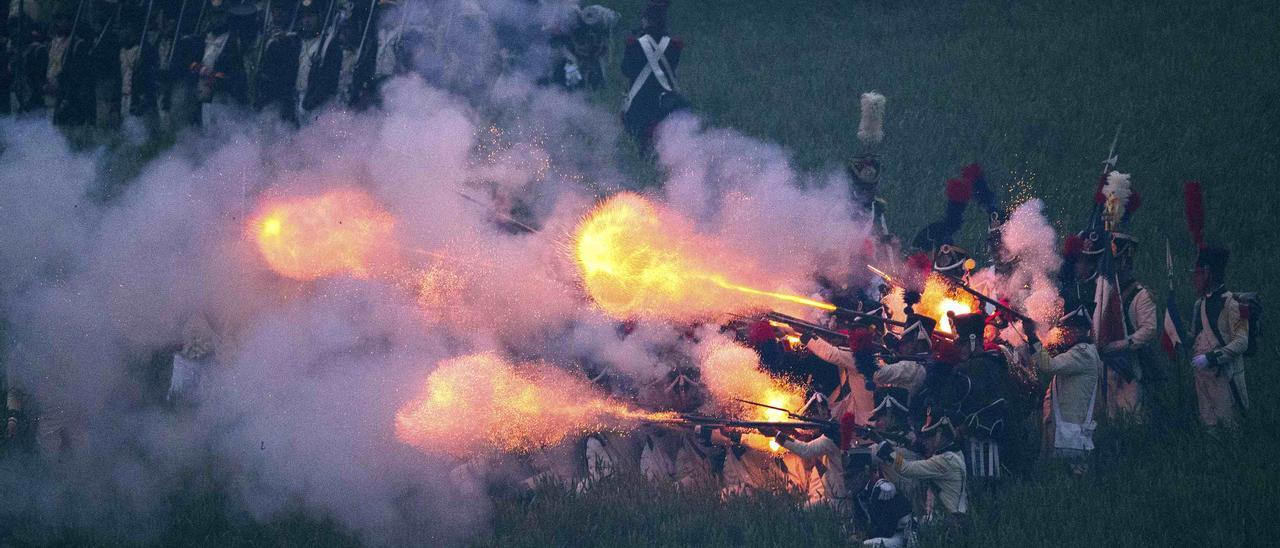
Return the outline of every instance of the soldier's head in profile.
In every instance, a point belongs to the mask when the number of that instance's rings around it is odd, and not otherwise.
[[[300,25],[301,35],[305,38],[310,38],[315,36],[319,33],[321,22],[318,14],[313,11],[306,11],[301,17]]]

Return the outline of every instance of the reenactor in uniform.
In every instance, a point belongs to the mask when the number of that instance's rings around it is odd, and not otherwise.
[[[918,437],[923,446],[924,458],[912,459],[910,453],[894,447],[891,443],[882,444],[876,456],[883,462],[892,462],[896,473],[906,479],[919,482],[921,490],[928,492],[932,499],[932,504],[926,508],[921,520],[941,525],[948,532],[957,534],[962,526],[968,510],[967,489],[967,470],[958,433],[949,417],[944,416],[933,420],[920,429]]]
[[[675,71],[679,66],[684,43],[679,39],[667,35],[667,0],[651,0],[643,10],[641,28],[636,35],[627,39],[622,62],[622,72],[627,80],[629,89],[622,111],[623,126],[637,142],[640,149],[647,152],[652,150],[652,143],[657,125],[670,114],[687,106],[679,92],[675,77]]]
[[[580,8],[574,7],[565,24],[551,33],[550,44],[556,57],[552,64],[551,82],[569,89],[588,88],[593,90],[602,88],[605,83],[604,62],[608,55],[609,37],[619,17],[618,13],[602,6],[593,5]]]
[[[202,125],[209,123],[214,114],[211,105],[233,106],[247,104],[247,84],[242,45],[239,34],[232,32],[229,9],[221,5],[210,8],[207,18],[208,26],[199,60],[190,69],[196,80],[197,98],[200,104]]]
[[[839,384],[828,398],[831,403],[831,415],[837,417],[842,417],[850,412],[858,422],[867,420],[875,406],[873,392],[875,384],[872,380],[876,369],[871,330],[866,326],[854,324],[849,329],[849,350],[841,349],[823,339],[802,334],[802,342],[807,350],[819,358],[835,366],[839,373]]]
[[[776,443],[788,451],[813,464],[821,481],[821,491],[815,494],[811,489],[809,504],[826,503],[837,509],[848,510],[850,497],[845,481],[845,450],[849,448],[851,440],[845,438],[837,427],[830,427],[799,439],[783,432],[763,428],[760,433],[775,438]],[[809,403],[802,409],[799,414],[827,420],[832,414],[822,399],[810,398]],[[814,394],[820,398],[820,394]]]
[[[72,34],[72,18],[66,14],[56,17],[51,28],[52,35],[47,52],[44,93],[54,123],[60,125],[82,125],[93,122],[94,96],[88,53],[90,42]]]
[[[1107,413],[1110,418],[1123,413],[1138,416],[1142,399],[1141,388],[1146,375],[1155,375],[1156,368],[1145,366],[1155,361],[1150,357],[1156,338],[1157,329],[1156,325],[1157,309],[1149,291],[1134,278],[1133,258],[1138,242],[1131,236],[1121,233],[1112,233],[1113,249],[1115,256],[1116,276],[1119,284],[1126,338],[1109,343],[1101,351],[1105,354],[1123,354],[1129,366],[1127,371],[1118,369],[1107,377]]]
[[[287,28],[288,21],[283,3],[277,3],[272,5],[272,14],[262,49],[261,62],[256,77],[255,110],[276,109],[284,120],[295,120],[294,97],[294,89],[297,78],[301,41],[297,33],[290,32]]]
[[[1248,308],[1239,301],[1238,297],[1226,289],[1226,268],[1230,255],[1224,248],[1204,247],[1200,252],[1195,264],[1193,280],[1200,297],[1195,303],[1191,320],[1193,324],[1192,362],[1197,400],[1201,422],[1207,426],[1235,426],[1250,405],[1245,382],[1243,357],[1250,346]]]
[[[196,25],[199,15],[190,4],[179,11],[179,19],[164,17],[161,24],[162,34],[158,49],[159,65],[157,81],[158,107],[162,127],[172,131],[177,131],[184,127],[200,125],[200,112],[197,94],[198,75],[192,69],[200,63],[203,52],[203,37]]]
[[[1053,377],[1045,396],[1042,416],[1044,449],[1046,455],[1066,460],[1076,475],[1083,474],[1087,469],[1085,458],[1094,448],[1093,433],[1096,426],[1093,416],[1103,365],[1096,347],[1091,340],[1092,319],[1088,308],[1080,307],[1060,318],[1054,348],[1046,348],[1035,336],[1035,324],[1023,321],[1038,370]]]
[[[157,89],[158,53],[155,42],[145,38],[142,14],[125,12],[128,17],[121,22],[119,35],[120,98],[120,107],[122,115],[142,117],[153,114],[157,106]]]
[[[907,325],[898,336],[896,351],[899,358],[882,365],[876,370],[872,378],[877,387],[886,386],[900,387],[905,390],[907,397],[900,400],[904,404],[919,390],[925,381],[926,370],[922,362],[926,361],[932,350],[932,336],[937,322],[931,318],[915,314],[908,316]]]

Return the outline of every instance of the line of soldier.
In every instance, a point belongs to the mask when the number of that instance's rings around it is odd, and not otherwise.
[[[330,101],[361,109],[378,101],[378,85],[391,76],[405,72],[422,35],[415,26],[409,25],[411,6],[401,9],[389,0],[271,0],[260,4],[242,0],[83,0],[57,3],[46,23],[36,18],[30,2],[12,1],[7,20],[5,78],[0,78],[0,112],[46,112],[57,125],[113,127],[128,117],[155,118],[175,129],[205,122],[216,105],[278,111],[283,119],[298,122]]]
[[[1114,228],[1105,235],[1090,229],[1069,237],[1059,293],[1066,311],[1041,342],[1038,326],[1027,317],[995,307],[948,317],[950,333],[940,332],[936,320],[910,310],[918,301],[907,295],[907,320],[901,329],[891,332],[883,305],[862,287],[821,295],[828,300],[862,313],[844,318],[837,311],[827,329],[810,329],[811,323],[739,319],[725,326],[759,353],[764,368],[811,388],[807,402],[791,415],[828,426],[751,427],[772,440],[777,450],[761,449],[743,428],[702,424],[677,432],[658,426],[630,436],[592,434],[575,451],[538,453],[527,487],[551,477],[585,486],[630,466],[649,479],[683,486],[716,485],[726,497],[763,489],[789,489],[801,493],[812,504],[828,504],[852,518],[857,536],[869,545],[902,546],[922,527],[934,528],[955,539],[964,534],[969,492],[976,485],[991,486],[1011,467],[1028,467],[1037,455],[1078,475],[1088,472],[1100,417],[1141,421],[1158,406],[1145,392],[1153,392],[1167,373],[1153,355],[1159,330],[1152,292],[1135,280],[1133,260],[1138,241]],[[1242,359],[1249,344],[1248,308],[1225,290],[1227,253],[1205,245],[1197,255],[1194,283],[1197,293],[1191,359],[1201,420],[1208,426],[1233,426],[1247,408]],[[930,246],[922,264],[926,271],[977,283],[982,275],[1009,278],[1016,260],[992,249],[993,265],[974,273],[970,255],[952,242],[954,218],[928,227],[915,239]],[[708,398],[695,367],[675,367],[662,386],[671,399],[637,398],[648,408],[698,410]],[[851,168],[856,200],[875,203],[872,227],[884,227],[884,201],[874,198],[879,162],[870,156],[859,158]],[[1001,295],[1017,285],[985,281],[993,294],[1016,309],[1028,295]],[[1115,286],[1114,313],[1108,312],[1098,286],[1109,278]],[[1099,320],[1109,314],[1124,322],[1119,336],[1106,336]],[[1004,219],[993,217],[991,246],[998,246]],[[575,461],[587,471],[576,476],[563,465]],[[847,330],[847,336],[830,337],[835,329]],[[872,231],[875,240],[889,235]]]

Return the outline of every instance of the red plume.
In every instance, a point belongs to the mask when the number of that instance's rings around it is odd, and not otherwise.
[[[770,341],[774,339],[774,331],[768,321],[761,320],[750,325],[747,334],[747,340],[749,344],[758,345]]]
[[[855,353],[871,349],[872,345],[872,337],[870,331],[865,328],[852,328],[849,333],[849,343],[851,352]]]
[[[1107,180],[1107,174],[1104,173],[1099,179],[1096,188],[1094,196],[1094,200],[1096,204],[1104,204],[1106,201],[1106,197],[1103,192],[1103,189]]]
[[[1075,234],[1067,236],[1063,243],[1062,252],[1062,256],[1067,258],[1079,256],[1083,251],[1084,245],[1084,239]]]
[[[855,415],[851,412],[846,412],[839,419],[841,444],[840,445],[842,449],[847,450],[851,447],[851,443],[855,436],[855,429],[858,424]]]
[[[971,181],[975,181],[983,177],[984,173],[982,166],[978,163],[972,163],[962,168],[962,178]]]
[[[909,256],[906,260],[906,264],[910,271],[924,273],[926,273],[932,270],[932,261],[927,253],[919,252]]]
[[[1194,242],[1198,248],[1204,248],[1204,237],[1205,217],[1201,185],[1199,181],[1184,182],[1184,194],[1185,212],[1189,231]]]
[[[1140,208],[1143,202],[1141,194],[1135,190],[1134,190],[1127,201],[1125,209],[1125,216],[1130,216]]]
[[[961,178],[962,179],[951,179],[946,182],[946,194],[949,201],[955,203],[967,203],[972,196],[973,192],[973,180]]]

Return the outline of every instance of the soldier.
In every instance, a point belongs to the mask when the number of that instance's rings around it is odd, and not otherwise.
[[[157,80],[158,108],[162,127],[175,132],[183,127],[198,125],[200,121],[199,105],[197,98],[197,76],[191,69],[200,62],[203,52],[203,39],[196,28],[197,14],[190,4],[179,12],[179,19],[164,17],[160,26],[162,34],[158,48],[159,66]]]
[[[909,409],[906,389],[898,387],[878,387],[876,393],[877,405],[871,416],[874,428],[881,435],[907,440],[911,431],[908,416]],[[917,514],[924,510],[924,501],[917,482],[903,477],[898,473],[893,460],[881,460],[878,456],[883,445],[892,442],[881,440],[872,455],[872,464],[877,467],[879,477],[889,480],[910,501]],[[908,460],[919,459],[918,455],[908,447],[897,447]]]
[[[574,7],[562,27],[553,31],[550,40],[555,58],[552,64],[551,82],[571,90],[584,87],[595,90],[603,87],[605,83],[604,62],[608,54],[609,36],[620,16],[616,11],[597,5],[580,8]]]
[[[89,43],[72,33],[72,19],[67,15],[63,14],[56,17],[51,28],[52,34],[48,49],[45,75],[44,96],[54,123],[60,125],[81,125],[93,122],[93,89],[87,54]]]
[[[123,115],[142,117],[154,113],[157,105],[157,84],[158,54],[155,41],[145,40],[143,20],[131,17],[124,20],[119,27],[119,58],[121,91],[120,108]]]
[[[875,372],[872,379],[877,386],[891,386],[903,388],[908,395],[900,401],[905,404],[923,385],[926,375],[926,369],[922,364],[932,352],[932,335],[937,322],[931,318],[912,314],[907,321],[908,325],[899,335],[896,352],[904,359],[898,359],[880,366]]]
[[[1149,373],[1154,375],[1155,368],[1144,366],[1154,361],[1150,355],[1156,336],[1156,323],[1157,309],[1149,291],[1134,278],[1133,258],[1138,242],[1131,236],[1121,233],[1112,233],[1112,239],[1116,262],[1116,276],[1119,284],[1126,338],[1109,343],[1101,350],[1103,354],[1122,355],[1124,359],[1112,363],[1129,363],[1128,369],[1116,368],[1115,374],[1107,375],[1108,391],[1107,412],[1109,417],[1125,414],[1137,415],[1142,397],[1140,384]]]
[[[907,536],[912,525],[912,507],[907,497],[891,480],[879,478],[872,482],[868,482],[867,486],[857,497],[861,520],[865,529],[867,539],[861,544],[865,546],[884,548],[901,548],[907,545]]]
[[[828,398],[831,402],[831,414],[839,418],[850,412],[856,421],[865,421],[874,408],[874,384],[873,377],[876,370],[871,330],[866,326],[854,324],[849,331],[850,350],[841,349],[823,339],[803,334],[801,338],[805,348],[819,358],[835,366],[839,373],[839,384]]]
[[[687,108],[687,103],[679,92],[675,77],[683,48],[683,42],[679,39],[668,36],[666,23],[668,0],[650,0],[643,12],[639,35],[628,38],[622,62],[622,72],[629,82],[629,89],[622,108],[622,117],[625,129],[636,139],[639,148],[646,153],[652,150],[652,142],[657,125],[674,111]]]
[[[1035,324],[1023,321],[1038,370],[1053,377],[1045,396],[1042,416],[1044,451],[1046,455],[1066,459],[1074,474],[1081,475],[1088,469],[1083,459],[1094,449],[1093,434],[1096,424],[1092,418],[1103,365],[1097,350],[1089,335],[1092,325],[1092,319],[1087,308],[1080,307],[1059,319],[1057,342],[1053,349],[1046,349],[1035,336]]]
[[[1228,250],[1217,247],[1203,247],[1196,261],[1193,280],[1200,297],[1195,303],[1192,316],[1193,330],[1192,362],[1200,420],[1206,427],[1235,426],[1250,405],[1245,381],[1243,357],[1249,347],[1249,309],[1239,301],[1238,296],[1226,290],[1225,273],[1229,258]]]
[[[918,432],[926,457],[921,459],[910,459],[910,454],[887,443],[878,448],[877,456],[881,461],[892,462],[897,473],[903,478],[919,482],[921,490],[932,493],[933,505],[925,509],[923,520],[940,524],[948,531],[955,532],[962,527],[967,510],[967,474],[958,434],[949,417],[944,416],[926,425]]]
[[[211,7],[207,16],[208,26],[199,60],[191,69],[196,78],[196,96],[200,104],[201,125],[210,123],[217,109],[214,105],[229,107],[247,104],[247,86],[243,52],[238,34],[233,32],[230,24],[228,7]]]
[[[95,4],[95,19],[100,22],[86,53],[93,93],[94,121],[98,127],[116,127],[121,119],[121,70],[120,63],[121,35],[124,31],[123,21],[137,17],[132,10],[126,10],[124,3],[119,0],[102,0]]]
[[[850,196],[855,206],[868,214],[869,236],[878,239],[892,236],[888,230],[885,215],[887,203],[883,198],[878,195],[878,183],[880,179],[881,163],[878,156],[869,152],[858,155],[846,165],[846,171],[850,179]]]
[[[780,432],[770,429],[761,429],[761,434],[774,437],[777,444],[792,453],[812,463],[821,481],[821,489],[816,492],[811,489],[809,504],[826,503],[837,509],[847,509],[850,497],[845,481],[844,455],[848,445],[837,428],[833,427],[818,432],[814,435],[802,435],[803,439],[795,438],[785,432]]]
[[[288,22],[284,3],[278,2],[272,5],[272,14],[262,49],[261,61],[256,80],[255,110],[275,109],[283,120],[296,120],[293,106],[294,88],[296,82],[301,44],[298,34],[289,32],[286,26]]]

